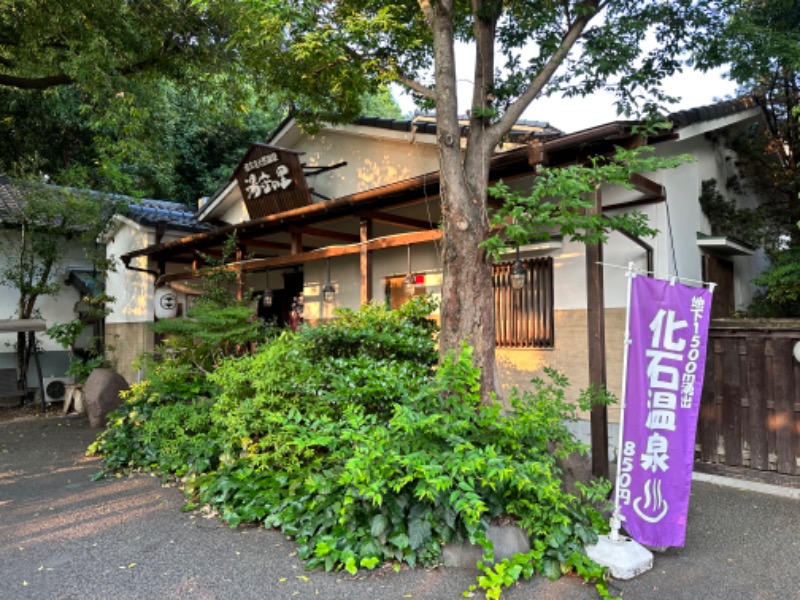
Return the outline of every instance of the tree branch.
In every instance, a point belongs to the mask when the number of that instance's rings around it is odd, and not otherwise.
[[[419,5],[429,26],[433,29],[434,19],[434,10],[431,4],[430,0],[418,0]]]
[[[19,89],[40,90],[76,83],[76,79],[63,73],[36,78],[16,76],[7,74],[0,74],[0,87],[14,87]],[[179,46],[174,46],[167,50],[161,55],[148,58],[119,70],[118,74],[127,76],[136,74],[156,66],[170,55],[174,56],[183,53],[186,48]]]
[[[41,90],[53,87],[75,83],[75,80],[64,73],[55,75],[35,78],[22,77],[4,74],[0,74],[0,87],[12,87],[20,89],[33,90]]]
[[[530,84],[517,99],[509,107],[504,114],[491,128],[490,134],[495,145],[499,143],[504,135],[520,118],[524,111],[538,96],[564,61],[573,47],[580,38],[591,19],[598,14],[601,3],[597,0],[586,0],[583,6],[584,10],[578,11],[579,15],[570,25],[562,39],[560,46],[548,60],[537,76],[532,80]]]
[[[424,97],[435,101],[435,91],[432,89],[409,77],[395,73],[395,78],[396,82],[406,87]],[[348,46],[346,50],[351,59],[359,61],[365,61],[366,57],[356,50]],[[389,69],[385,69],[384,72],[388,70]]]
[[[402,76],[397,76],[397,82],[424,97],[435,101],[436,96],[434,90],[422,84],[415,80]]]

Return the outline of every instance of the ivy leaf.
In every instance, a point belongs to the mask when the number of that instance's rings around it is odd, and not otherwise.
[[[545,557],[542,561],[542,575],[551,581],[555,581],[561,577],[561,569],[559,561],[553,558]]]
[[[379,513],[372,519],[371,528],[371,533],[375,538],[379,537],[385,533],[387,529],[388,525],[388,520],[384,515]]]
[[[409,536],[404,533],[399,533],[392,536],[389,540],[392,544],[401,549],[409,548],[410,544]]]
[[[431,537],[431,525],[427,520],[417,519],[411,521],[409,525],[409,543],[412,550],[416,550],[423,546]]]

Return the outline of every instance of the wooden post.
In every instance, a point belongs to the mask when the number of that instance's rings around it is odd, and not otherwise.
[[[303,250],[302,245],[302,233],[298,232],[293,232],[291,238],[290,252],[292,255],[302,253]]]
[[[368,249],[368,243],[372,235],[372,220],[363,218],[360,222],[360,240],[361,244],[359,253],[360,257],[360,299],[361,305],[368,304],[372,299],[372,254]]]
[[[246,280],[243,271],[239,267],[237,274],[237,300],[242,301],[244,296]],[[235,261],[239,264],[243,261],[246,254],[246,247],[238,243],[235,254]]]
[[[587,323],[589,363],[589,384],[596,389],[606,389],[607,379],[606,370],[604,295],[602,262],[603,258],[602,243],[586,245]],[[594,404],[591,410],[591,432],[592,472],[595,477],[609,478],[608,438],[608,423],[606,406],[602,404]],[[600,191],[596,190],[594,212],[600,213],[602,209]]]

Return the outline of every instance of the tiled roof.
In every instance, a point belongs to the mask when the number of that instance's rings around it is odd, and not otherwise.
[[[436,120],[434,115],[418,115],[410,119],[397,120],[389,118],[362,116],[355,120],[352,124],[405,132],[415,132],[421,134],[436,134]],[[509,137],[512,141],[522,143],[538,137],[545,137],[549,138],[563,135],[563,132],[550,126],[547,122],[519,120],[509,133]],[[468,120],[465,116],[460,119],[462,135],[466,135],[468,128]]]
[[[155,226],[160,222],[166,223],[167,228],[191,232],[199,232],[212,229],[214,225],[197,222],[194,210],[180,203],[162,200],[146,199],[140,200],[124,196],[111,195],[112,198],[126,202],[127,206],[126,216],[132,220],[144,226]],[[6,219],[19,210],[24,202],[24,197],[17,186],[5,176],[0,173],[0,221]],[[102,199],[106,195],[89,191],[89,195]]]
[[[0,174],[0,221],[7,215],[19,210],[23,201],[22,195],[16,187],[4,175]]]
[[[712,104],[679,111],[670,114],[668,118],[678,128],[701,122],[715,119],[745,111],[758,106],[758,100],[751,95]],[[406,132],[415,131],[422,134],[436,134],[435,115],[418,115],[411,119],[397,120],[386,118],[361,116],[353,124]],[[554,138],[564,135],[560,130],[551,126],[546,122],[521,120],[511,130],[509,135],[513,141],[524,142],[536,137]],[[466,133],[467,127],[465,117],[462,121],[462,133]]]
[[[676,128],[684,127],[697,123],[724,117],[748,110],[759,106],[758,100],[754,97],[750,96],[743,97],[685,110],[675,112],[669,115],[669,119]]]
[[[198,232],[213,229],[213,225],[199,222],[194,211],[185,205],[169,201],[148,199],[132,200],[129,204],[129,211],[127,216],[139,224],[147,226],[154,226],[161,222],[165,222],[168,228],[182,230]]]

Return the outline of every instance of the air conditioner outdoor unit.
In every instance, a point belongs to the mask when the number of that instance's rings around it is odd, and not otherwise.
[[[66,395],[66,386],[74,383],[73,379],[68,377],[47,377],[43,379],[45,401],[49,403],[56,402],[64,402]]]

